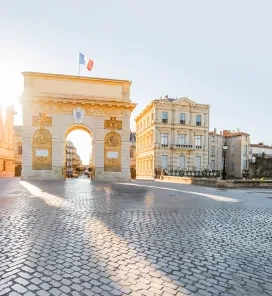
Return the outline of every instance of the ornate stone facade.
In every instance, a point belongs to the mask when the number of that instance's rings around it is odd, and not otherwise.
[[[130,115],[136,104],[131,102],[129,97],[131,81],[94,78],[26,72],[24,74],[25,88],[21,100],[23,107],[23,123],[24,129],[23,142],[24,152],[23,159],[22,178],[51,179],[60,179],[65,178],[66,148],[66,137],[71,130],[80,129],[87,131],[92,136],[92,156],[93,178],[97,180],[130,180],[129,149]],[[114,156],[118,151],[118,161],[112,161],[113,157],[107,157],[107,152],[116,152],[108,156]],[[118,133],[116,137],[111,137],[109,132]]]
[[[187,98],[173,99],[167,97],[163,99],[154,100],[135,118],[137,129],[136,161],[137,179],[153,179],[155,175],[155,169],[177,170],[181,169],[186,170],[201,170],[208,167],[208,141],[209,119],[209,106],[195,103]]]

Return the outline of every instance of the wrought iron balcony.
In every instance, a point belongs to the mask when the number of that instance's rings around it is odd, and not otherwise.
[[[185,144],[176,144],[175,147],[177,149],[194,149],[194,146],[193,145]]]

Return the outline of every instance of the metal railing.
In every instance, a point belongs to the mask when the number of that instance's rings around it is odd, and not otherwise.
[[[175,170],[155,169],[155,174],[157,179],[158,178],[162,175],[167,176],[189,177],[193,177],[210,178],[214,178],[221,177],[221,170],[204,170],[200,171],[196,170]]]

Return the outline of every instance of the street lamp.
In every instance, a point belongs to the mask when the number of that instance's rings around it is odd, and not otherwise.
[[[224,160],[223,165],[222,180],[226,180],[226,170],[225,166],[226,158],[226,154],[228,147],[227,143],[224,143],[222,148],[223,152],[223,154]]]

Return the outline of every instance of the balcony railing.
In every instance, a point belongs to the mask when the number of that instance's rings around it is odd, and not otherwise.
[[[196,126],[201,126],[201,122],[196,122]]]
[[[179,149],[189,149],[194,150],[192,149],[201,150],[203,149],[203,146],[202,145],[198,146],[200,145],[183,144],[160,144],[161,149],[162,148]]]
[[[194,149],[194,146],[193,145],[183,144],[177,144],[176,143],[175,148],[179,149],[177,148],[186,149]]]
[[[163,171],[160,167],[160,169],[155,169],[155,172],[156,178],[160,178],[161,175],[168,176],[190,177],[210,178],[217,178],[221,176],[221,171],[219,170],[208,170],[202,169],[198,170],[190,169],[192,170],[184,169],[169,170],[163,169]]]
[[[185,120],[180,120],[180,124],[183,125],[185,125]]]
[[[168,123],[168,119],[162,119],[162,123]]]

